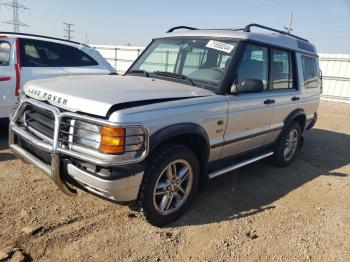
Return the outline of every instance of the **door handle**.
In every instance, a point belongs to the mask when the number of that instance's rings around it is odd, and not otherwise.
[[[7,76],[3,77],[0,77],[0,81],[7,81],[11,80],[11,76]]]
[[[292,101],[296,101],[300,100],[300,97],[297,97],[295,96],[291,98]]]
[[[264,104],[271,104],[275,103],[275,100],[271,99],[268,99],[264,101]]]

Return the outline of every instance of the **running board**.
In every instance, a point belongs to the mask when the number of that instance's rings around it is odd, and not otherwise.
[[[249,159],[243,161],[226,167],[222,169],[215,171],[209,174],[209,178],[211,179],[221,175],[225,174],[242,167],[258,161],[271,156],[274,154],[272,151]]]

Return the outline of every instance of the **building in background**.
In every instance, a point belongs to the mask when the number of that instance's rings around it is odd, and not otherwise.
[[[319,54],[320,58],[320,67],[322,71],[323,77],[323,98],[329,100],[339,101],[344,101],[350,103],[350,54]]]

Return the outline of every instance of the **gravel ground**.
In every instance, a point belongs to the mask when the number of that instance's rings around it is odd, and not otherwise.
[[[209,186],[201,190],[194,203],[185,215],[178,221],[165,228],[157,228],[148,224],[140,214],[131,212],[127,207],[115,205],[81,192],[77,198],[70,198],[62,194],[47,177],[36,169],[16,159],[7,148],[6,127],[0,127],[0,251],[0,260],[12,257],[13,261],[29,260],[40,261],[186,261],[342,261],[350,261],[350,163],[350,105],[322,101],[319,112],[319,120],[313,130],[305,134],[305,144],[290,167],[282,169],[271,166],[267,161],[263,161],[211,181]]]

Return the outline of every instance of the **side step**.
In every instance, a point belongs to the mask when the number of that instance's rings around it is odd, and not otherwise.
[[[217,177],[221,175],[225,174],[242,167],[258,161],[271,156],[273,155],[273,151],[271,151],[261,155],[236,163],[235,163],[232,165],[227,166],[223,168],[210,173],[209,175],[208,175],[210,179]]]

